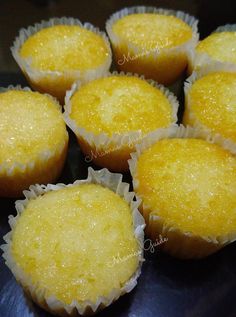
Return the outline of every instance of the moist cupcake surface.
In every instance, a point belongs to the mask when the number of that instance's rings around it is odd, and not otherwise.
[[[177,121],[177,112],[178,104],[174,96],[162,87],[156,85],[136,76],[130,76],[110,74],[112,76],[96,79],[80,87],[74,89],[68,96],[65,119],[77,136],[82,149],[86,155],[96,154],[92,158],[96,164],[110,168],[114,170],[122,170],[128,168],[127,160],[135,144],[147,133],[161,127],[166,127]]]
[[[236,54],[235,50],[236,40],[236,31],[234,32],[216,32],[212,34],[203,40],[199,42],[199,43],[196,48],[196,51],[200,53],[206,53],[215,60],[219,61],[224,62],[232,63],[236,65]]]
[[[96,73],[101,74],[109,69],[111,61],[111,57],[109,44],[104,34],[89,24],[82,25],[79,20],[66,18],[60,19],[53,19],[48,22],[44,22],[26,30],[22,29],[12,48],[13,55],[33,86],[40,91],[47,92],[57,97],[62,102],[65,95],[65,91],[71,87],[72,83],[76,80],[84,80],[92,74]]]
[[[186,99],[185,104],[184,123],[192,126],[196,125],[208,129],[214,133],[220,133],[224,138],[228,138],[236,143],[236,73],[230,72],[219,71],[217,72],[210,73],[202,77],[194,79],[195,77],[189,78],[189,83],[187,80],[185,87],[185,95]]]
[[[185,23],[180,19],[174,16],[168,16],[163,14],[147,13],[139,13],[135,14],[132,14],[125,16],[119,20],[114,23],[112,29],[114,33],[123,38],[127,41],[131,42],[135,45],[142,47],[143,49],[147,49],[151,50],[156,48],[161,49],[173,47],[184,43],[189,40],[192,36],[192,29]],[[150,35],[150,29],[152,26],[152,32]]]
[[[111,18],[107,21],[106,28],[112,43],[114,53],[118,68],[121,70],[134,72],[145,75],[145,77],[154,79],[160,83],[167,85],[171,84],[177,80],[187,65],[187,58],[186,54],[195,44],[197,39],[196,22],[193,18],[181,12],[170,11],[162,9],[158,9],[150,7],[136,7],[124,9],[112,15]]]
[[[93,181],[89,180],[78,181],[72,185],[47,185],[47,187],[33,186],[26,194],[27,200],[17,202],[18,214],[14,221],[13,229],[6,239],[8,244],[4,246],[4,256],[12,272],[23,287],[39,305],[54,313],[61,315],[90,314],[109,305],[121,295],[132,290],[140,273],[140,268],[142,256],[142,244],[144,223],[137,209],[137,203],[133,202],[133,194],[128,191],[128,184],[121,183],[121,175],[112,174],[105,170],[94,172],[89,171],[94,177]],[[103,183],[110,183],[110,188]]]
[[[102,37],[78,25],[56,25],[41,30],[29,37],[22,46],[19,53],[22,58],[29,59],[31,60],[31,66],[36,69],[43,71],[61,71],[59,72],[74,70],[78,69],[82,71],[96,67],[97,67],[103,64],[108,55],[108,51],[107,46]]]
[[[67,150],[68,136],[61,112],[58,103],[49,96],[45,95],[25,89],[15,88],[3,89],[0,93],[0,132],[1,136],[0,155],[0,188],[1,196],[16,196],[21,195],[23,190],[33,183],[44,183],[49,181],[53,181],[58,177],[63,166]]]
[[[207,37],[199,42],[196,47],[196,51],[193,60],[190,64],[190,69],[198,71],[207,67],[212,64],[219,64],[228,65],[230,70],[234,69],[236,73],[236,49],[235,51],[236,43],[236,25],[226,25],[220,27],[215,31]]]
[[[196,138],[197,134],[193,129],[192,136],[185,137],[187,130],[177,128],[168,132],[163,132],[162,138],[155,141],[154,137],[141,144],[138,151],[130,162],[135,192],[142,200],[143,214],[147,223],[147,233],[155,240],[161,233],[168,241],[163,244],[163,249],[175,256],[182,258],[201,258],[216,251],[226,244],[235,240],[236,232],[235,228],[236,222],[235,206],[236,202],[236,157],[232,152],[215,143],[211,143],[203,139]]]

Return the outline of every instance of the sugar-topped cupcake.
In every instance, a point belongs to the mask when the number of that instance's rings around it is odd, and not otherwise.
[[[99,30],[88,23],[82,24],[78,19],[68,18],[55,18],[48,21],[43,21],[39,24],[20,30],[19,35],[16,39],[12,48],[13,56],[33,87],[42,92],[46,92],[56,97],[63,103],[66,90],[70,89],[72,83],[76,80],[84,81],[95,75],[102,75],[109,69],[111,62],[111,55],[109,43],[104,33]]]
[[[79,143],[87,161],[94,161],[97,165],[108,168],[114,171],[123,171],[128,170],[128,165],[127,161],[130,157],[130,153],[134,150],[135,144],[141,141],[142,137],[148,133],[160,127],[167,127],[171,124],[177,122],[177,115],[178,103],[175,97],[166,89],[152,81],[147,81],[142,78],[129,74],[130,75],[113,73],[101,78],[95,79],[83,85],[76,85],[67,93],[64,117],[66,122],[76,135]]]
[[[10,218],[11,231],[5,237],[6,245],[2,246],[6,263],[13,273],[17,280],[36,303],[52,313],[64,316],[90,315],[108,306],[122,295],[132,290],[136,286],[143,259],[143,235],[144,221],[137,208],[138,202],[134,200],[134,193],[129,192],[129,185],[122,182],[122,174],[112,174],[106,170],[94,171],[90,168],[88,180],[78,181],[71,185],[63,185],[31,186],[29,191],[25,191],[26,200],[16,202],[17,216]]]
[[[225,138],[231,139],[232,141],[236,143],[236,73],[232,72],[218,71],[201,76],[195,73],[185,82],[185,109],[183,121],[186,125],[196,126],[207,129],[216,134],[219,133]]]
[[[23,190],[28,188],[32,184],[54,182],[58,177],[63,167],[67,152],[68,139],[68,135],[59,104],[51,96],[38,93],[26,88],[22,89],[19,87],[11,87],[8,89],[0,89],[0,133],[1,137],[0,152],[0,196],[21,196]]]
[[[176,126],[168,129],[161,129],[149,135],[137,148],[137,152],[131,155],[133,159],[129,161],[133,180],[134,190],[142,200],[142,211],[147,224],[147,234],[155,241],[161,234],[165,242],[162,246],[164,250],[177,257],[184,258],[201,258],[215,252],[236,239],[236,215],[235,211],[236,201],[236,146],[219,137],[212,137],[201,130],[181,127]]]
[[[112,44],[114,54],[118,69],[145,75],[146,78],[151,78],[164,85],[169,85],[173,83],[178,79],[185,69],[188,62],[187,53],[194,49],[198,39],[197,28],[197,20],[185,13],[178,11],[159,9],[152,7],[134,7],[126,8],[113,14],[106,23],[106,29]]]
[[[209,65],[226,65],[232,71],[233,69],[236,73],[236,24],[231,25],[229,24],[218,28],[211,34],[197,44],[195,52],[190,57],[189,74],[194,70],[196,71],[200,71],[206,67],[209,67]]]

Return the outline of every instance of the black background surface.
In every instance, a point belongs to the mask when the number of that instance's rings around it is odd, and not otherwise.
[[[214,255],[200,261],[179,261],[157,250],[153,254],[146,252],[146,261],[143,266],[142,274],[138,281],[138,285],[131,293],[124,296],[113,305],[96,316],[103,317],[221,317],[236,317],[236,244],[233,243]],[[27,84],[10,54],[9,48],[20,27],[25,27],[41,20],[56,16],[70,16],[77,17],[83,22],[87,21],[103,29],[107,18],[115,11],[125,6],[140,5],[154,5],[161,7],[183,10],[196,16],[200,21],[199,26],[201,37],[205,37],[218,26],[228,23],[236,23],[236,1],[190,1],[186,0],[154,1],[131,1],[97,0],[75,1],[70,0],[62,1],[50,0],[18,1],[0,0],[0,86],[5,87],[11,84],[20,84],[24,86]],[[47,317],[52,316],[42,310],[25,297],[21,288],[15,281],[12,275],[5,265],[1,256],[0,259],[0,317]],[[88,164],[86,164],[73,135],[70,133],[70,142],[69,153],[63,173],[59,181],[69,183],[78,178],[86,178]],[[15,214],[14,200],[0,199],[0,245],[3,241],[2,237],[9,229],[7,220],[9,214]],[[124,180],[130,180],[128,173]],[[178,96],[182,101],[182,93]]]

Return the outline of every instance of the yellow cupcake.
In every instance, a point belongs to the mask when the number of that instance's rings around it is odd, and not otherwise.
[[[63,103],[66,90],[70,89],[75,80],[86,81],[92,76],[104,74],[109,68],[111,63],[111,53],[108,40],[104,33],[99,31],[98,29],[87,23],[82,25],[79,20],[71,18],[55,18],[47,22],[43,21],[41,23],[27,29],[21,29],[19,35],[16,39],[12,48],[12,54],[29,81],[32,87],[42,92],[46,92],[56,97]]]
[[[56,180],[60,174],[63,167],[67,152],[68,139],[68,135],[59,104],[50,96],[30,91],[30,89],[22,89],[18,87],[11,87],[7,89],[0,90],[0,134],[1,138],[0,151],[0,196],[11,197],[21,196],[23,190],[28,188],[31,184],[52,182]]]
[[[148,82],[143,79],[136,76],[113,73],[106,77],[95,79],[86,84],[81,86],[75,85],[66,97],[66,102],[64,118],[69,127],[73,130],[77,137],[78,141],[85,156],[86,161],[94,161],[97,165],[108,168],[114,171],[124,171],[128,170],[128,165],[127,161],[130,157],[130,153],[134,150],[135,144],[141,140],[144,135],[160,127],[167,127],[171,124],[177,122],[177,115],[178,103],[175,97],[169,92],[161,86],[156,85],[154,82]]]
[[[220,27],[215,31],[207,37],[198,43],[195,54],[193,54],[192,59],[190,63],[190,72],[194,70],[198,71],[207,66],[211,65],[217,65],[219,64],[228,65],[230,70],[234,70],[236,73],[236,49],[235,51],[236,43],[236,25],[227,25]]]
[[[197,27],[197,20],[194,18],[182,12],[178,11],[158,9],[153,7],[134,7],[132,8],[126,8],[112,15],[106,24],[106,29],[111,41],[118,69],[145,75],[146,78],[151,78],[164,85],[169,85],[175,82],[181,75],[185,69],[188,63],[187,56],[188,51],[193,50],[198,40]]]
[[[138,203],[133,201],[134,193],[129,193],[129,185],[122,182],[122,175],[109,173],[106,169],[94,172],[90,167],[88,180],[78,181],[71,185],[63,185],[31,186],[29,191],[25,192],[26,199],[16,203],[18,213],[15,218],[11,217],[10,224],[12,229],[5,238],[6,243],[3,247],[6,263],[12,271],[18,281],[37,304],[49,311],[60,315],[91,314],[107,306],[124,294],[130,291],[135,287],[141,268],[143,248],[143,235],[144,221],[137,208]]]
[[[162,246],[164,250],[177,257],[184,258],[200,258],[215,252],[227,244],[235,240],[236,236],[236,215],[235,211],[236,201],[236,145],[226,148],[227,143],[220,138],[215,139],[204,133],[195,129],[185,129],[181,126],[160,130],[148,137],[137,149],[137,153],[133,154],[132,159],[129,163],[134,182],[133,181],[135,191],[142,200],[143,214],[147,224],[147,233],[154,240],[161,235],[167,240]]]
[[[197,126],[208,129],[212,132],[221,134],[224,138],[228,138],[235,142],[236,142],[236,73],[220,71],[221,72],[216,72],[210,73],[202,77],[194,75],[188,79],[185,85],[185,109],[183,122],[187,125]]]

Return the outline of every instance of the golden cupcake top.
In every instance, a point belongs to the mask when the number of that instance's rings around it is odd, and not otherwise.
[[[112,76],[94,80],[80,87],[73,95],[70,100],[71,104],[71,111],[70,118],[75,121],[78,126],[97,135],[101,133],[105,133],[109,136],[115,133],[122,134],[128,132],[140,130],[145,134],[159,127],[167,127],[176,120],[175,118],[173,107],[168,99],[161,90],[153,86],[144,80],[133,76]]]
[[[114,22],[112,26],[112,30],[115,35],[119,37],[123,41],[133,44],[144,49],[161,49],[174,47],[182,44],[188,41],[192,38],[192,30],[190,26],[182,20],[174,16],[154,13],[137,13],[125,16]]]
[[[0,150],[0,165],[4,163],[4,166],[10,167],[16,163],[23,164],[33,163],[42,156],[47,155],[61,149],[68,138],[68,136],[61,112],[57,103],[50,97],[37,92],[18,90],[9,90],[4,92],[0,92],[0,133],[1,137]]]
[[[219,133],[226,138],[229,138],[236,142],[236,73],[224,72],[215,72],[204,76],[193,83],[187,94],[187,109],[185,110],[184,121],[187,124],[193,125],[198,123],[210,129],[215,133]]]
[[[236,201],[236,157],[220,146],[200,139],[177,139],[164,139],[160,140],[142,153],[138,159],[135,174],[135,178],[138,182],[136,190],[138,194],[142,199],[144,204],[152,210],[152,215],[157,215],[170,227],[176,228],[184,232],[188,232],[196,235],[212,237],[223,236],[235,231],[236,221],[236,215],[235,211]]]
[[[213,33],[204,39],[205,40],[200,41],[195,50],[199,53],[205,53],[207,54],[216,61],[225,62],[236,64],[236,30],[235,32],[231,31],[226,31],[222,32],[217,32]]]
[[[63,303],[69,304],[74,300],[80,302],[87,300],[95,302],[99,296],[109,296],[112,289],[120,289],[132,276],[138,267],[140,247],[134,235],[133,221],[130,207],[124,199],[109,189],[97,184],[80,184],[49,192],[30,201],[18,219],[12,234],[11,254],[14,260],[26,275],[30,277],[33,284],[37,284],[39,289],[45,289],[47,298],[53,295]]]
[[[108,45],[103,37],[100,35],[79,25],[56,25],[44,28],[29,37],[22,45],[19,53],[21,57],[28,60],[32,68],[43,71],[59,71],[59,72],[76,70],[83,71],[95,68],[105,63],[110,54]]]

